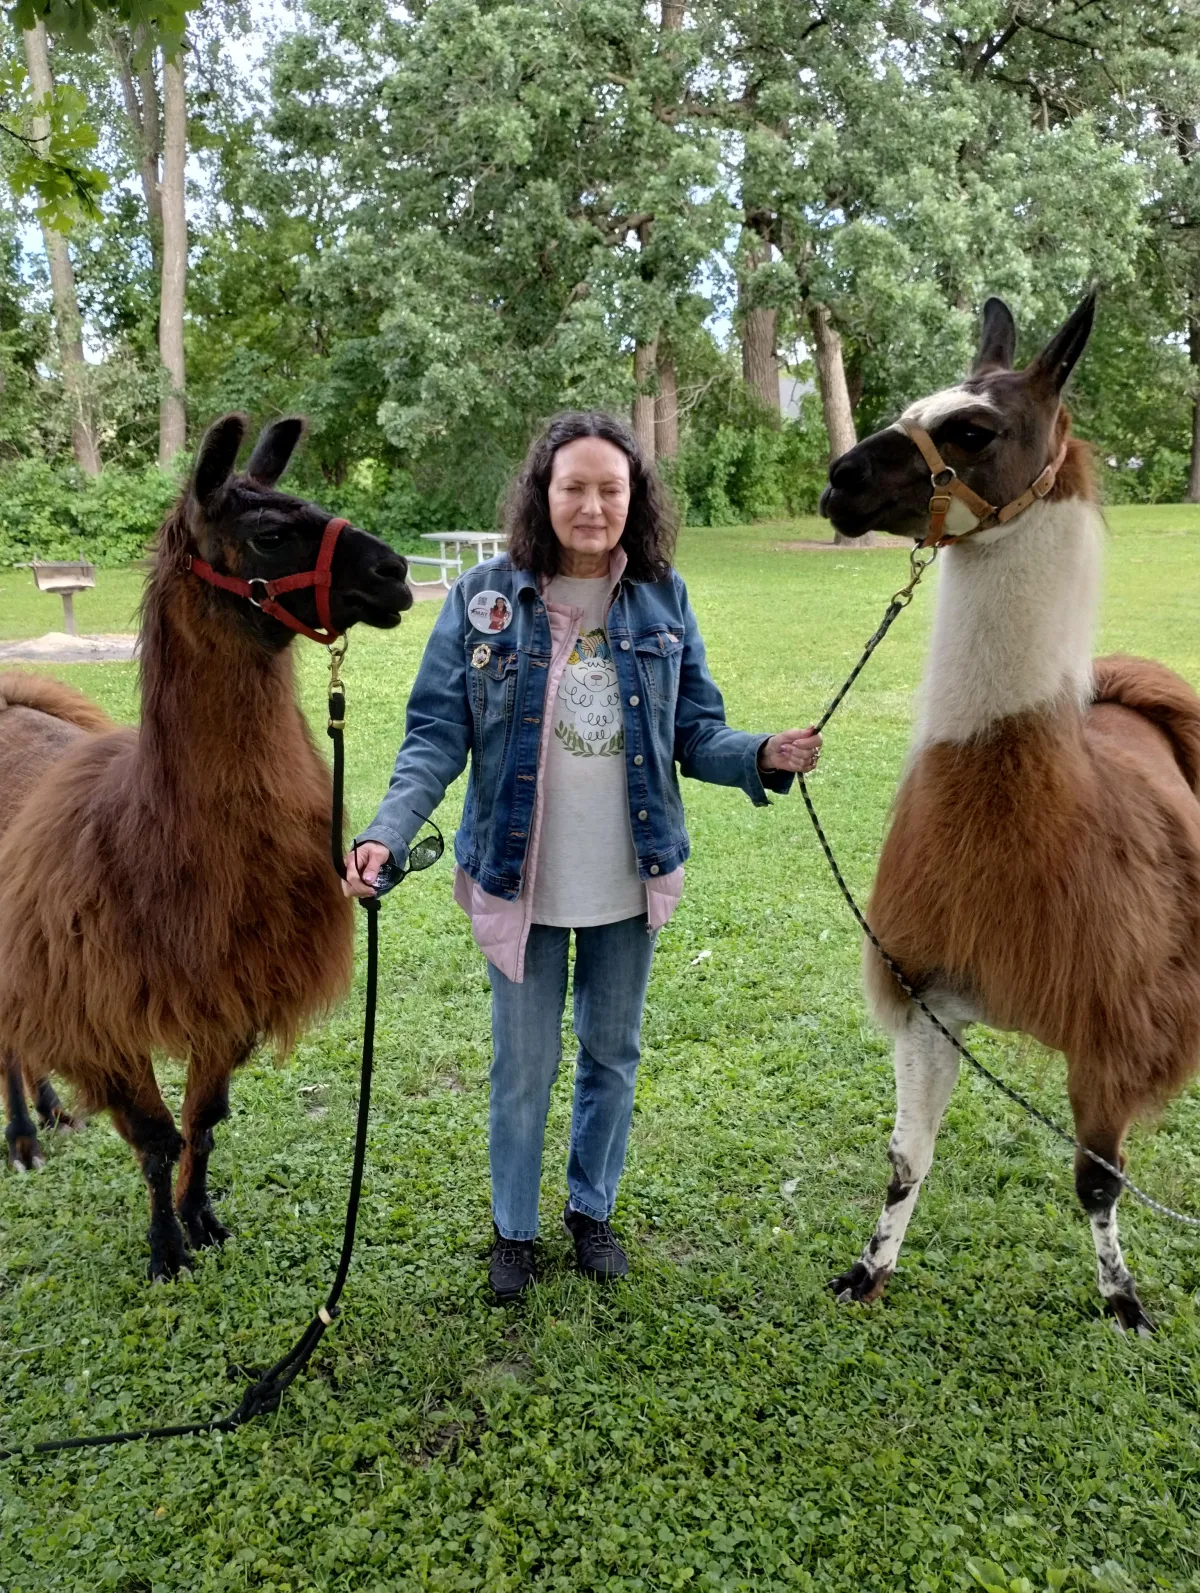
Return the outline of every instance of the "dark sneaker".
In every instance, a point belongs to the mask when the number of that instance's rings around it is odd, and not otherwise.
[[[626,1276],[630,1270],[628,1260],[608,1223],[595,1220],[584,1214],[574,1211],[568,1202],[564,1211],[564,1227],[574,1242],[579,1269],[586,1276],[597,1281],[610,1281]]]
[[[503,1301],[515,1299],[534,1281],[536,1275],[533,1242],[506,1239],[494,1228],[494,1240],[491,1252],[488,1275],[490,1285],[497,1299]]]

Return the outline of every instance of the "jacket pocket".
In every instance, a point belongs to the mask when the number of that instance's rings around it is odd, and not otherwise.
[[[473,715],[478,725],[499,720],[511,722],[515,697],[519,656],[515,648],[502,652],[480,645],[470,650],[468,676],[470,697]]]
[[[659,717],[668,710],[673,723],[678,690],[683,644],[681,631],[660,625],[636,635],[634,643],[640,677],[645,685],[649,702]]]

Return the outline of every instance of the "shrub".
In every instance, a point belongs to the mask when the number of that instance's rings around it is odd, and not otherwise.
[[[706,435],[695,429],[685,437],[679,460],[669,476],[683,515],[692,524],[718,526],[771,518],[787,518],[814,512],[826,478],[828,446],[816,396],[806,396],[801,419],[775,428],[767,424],[721,424]]]
[[[410,472],[367,457],[352,467],[342,485],[321,487],[312,494],[317,501],[402,552],[417,552],[424,532],[469,528],[455,497],[449,490],[420,490]]]
[[[1185,452],[1157,446],[1147,456],[1120,463],[1112,456],[1101,459],[1102,490],[1105,501],[1112,503],[1176,503],[1182,501],[1187,487],[1189,471],[1189,458]]]
[[[140,557],[178,491],[178,479],[154,466],[134,471],[110,466],[99,477],[89,478],[70,466],[52,466],[40,460],[26,459],[0,470],[0,568],[37,559],[82,560],[109,567],[127,564]]]

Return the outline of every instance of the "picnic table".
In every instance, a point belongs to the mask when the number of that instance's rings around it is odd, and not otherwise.
[[[447,587],[463,573],[463,551],[468,548],[473,549],[477,563],[502,552],[507,539],[502,532],[445,531],[422,534],[422,540],[439,543],[439,556],[410,556],[407,563],[438,567],[439,575],[434,581],[412,583],[419,585],[443,584]]]

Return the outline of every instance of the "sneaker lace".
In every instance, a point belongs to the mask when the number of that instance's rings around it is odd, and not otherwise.
[[[502,1266],[520,1266],[526,1259],[528,1246],[519,1241],[514,1241],[498,1238],[495,1243],[493,1252],[495,1260]]]
[[[600,1250],[614,1250],[618,1248],[615,1235],[607,1222],[596,1222],[589,1237],[591,1245]]]

